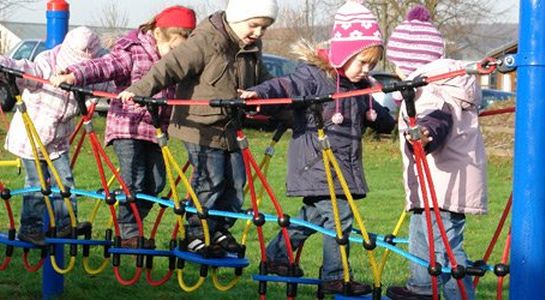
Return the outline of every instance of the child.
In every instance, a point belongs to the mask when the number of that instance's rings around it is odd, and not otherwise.
[[[252,88],[253,92],[243,91],[241,98],[276,98],[325,95],[352,90],[363,89],[370,86],[368,74],[382,57],[383,43],[378,23],[372,13],[362,5],[354,1],[348,1],[337,12],[328,56],[324,50],[314,48],[303,43],[293,48],[305,63],[300,65],[294,73],[287,76],[270,80]],[[362,150],[362,136],[366,127],[371,127],[381,133],[388,133],[394,128],[395,122],[386,109],[368,95],[353,97],[322,104],[322,115],[325,122],[325,129],[332,149],[344,175],[354,199],[365,198],[368,189],[363,173]],[[335,230],[333,210],[321,153],[321,148],[317,134],[316,123],[311,111],[306,107],[295,107],[293,112],[294,116],[293,135],[289,146],[287,188],[288,197],[303,197],[303,205],[297,217],[330,230]],[[323,243],[322,287],[325,294],[343,293],[343,270],[339,246],[334,237],[324,236]],[[288,262],[285,243],[280,232],[267,248],[268,272],[288,277]],[[338,183],[335,187],[343,235],[349,235],[352,226],[353,215],[346,197]],[[315,230],[293,224],[288,227],[291,243],[296,250]],[[371,293],[371,286],[351,280],[351,294],[356,295]],[[302,270],[297,267],[295,276],[303,276]]]
[[[68,188],[74,188],[74,180],[70,166],[69,151],[69,138],[73,130],[72,119],[78,115],[77,103],[72,93],[57,88],[32,81],[17,80],[17,84],[22,90],[22,97],[25,103],[27,111],[35,126],[39,136],[62,180],[62,184]],[[98,36],[86,27],[78,27],[67,33],[63,43],[50,50],[43,52],[37,56],[34,62],[26,60],[14,60],[1,56],[0,62],[3,66],[21,70],[38,77],[47,78],[71,64],[83,62],[96,57],[101,49]],[[21,113],[17,111],[14,115],[6,138],[5,145],[6,150],[22,158],[22,163],[26,172],[25,181],[25,187],[39,187],[40,183],[30,142],[26,132]],[[21,225],[18,235],[20,240],[29,242],[37,246],[45,246],[45,235],[43,231],[43,216],[46,208],[42,193],[24,194],[21,218]],[[68,209],[60,196],[51,197],[55,211],[57,234],[60,238],[69,237],[71,229]],[[52,177],[44,159],[39,152],[40,165],[46,180],[56,183]],[[77,234],[83,234],[92,227],[88,221],[77,224]],[[71,195],[70,199],[75,213],[77,213],[76,198]]]
[[[188,38],[196,23],[195,11],[181,6],[172,6],[159,13],[149,22],[119,38],[110,53],[101,58],[68,67],[68,73],[54,78],[50,81],[57,86],[63,82],[80,85],[113,80],[116,84],[118,91],[125,89],[128,85],[141,79],[144,74],[148,72],[154,63]],[[161,150],[157,142],[151,116],[145,107],[119,101],[112,101],[108,111],[105,141],[106,145],[113,145],[118,158],[122,177],[132,193],[142,193],[154,196],[159,194],[165,186],[165,168]],[[134,216],[128,202],[120,202],[118,214],[122,240],[121,247],[136,248],[138,239],[138,227]],[[142,220],[148,215],[153,202],[137,199],[136,203]],[[166,132],[171,111],[167,106],[159,111],[163,129]],[[170,86],[162,90],[160,89],[152,93],[158,97],[172,98],[174,94],[174,87]],[[144,248],[154,248],[154,241],[145,238]]]
[[[278,10],[276,0],[263,0],[253,5],[244,0],[230,0],[225,12],[218,12],[210,16],[199,25],[189,39],[159,61],[142,80],[135,83],[118,96],[125,101],[131,99],[134,95],[147,96],[152,95],[164,87],[179,83],[176,96],[180,98],[197,99],[232,99],[238,96],[237,89],[244,89],[270,78],[261,60],[262,47],[261,38],[269,26],[274,22]],[[241,211],[243,200],[243,188],[246,180],[242,155],[236,140],[235,130],[225,109],[206,106],[179,106],[174,109],[168,134],[184,141],[193,168],[192,185],[203,208],[235,212]],[[241,247],[228,230],[234,223],[234,219],[214,217],[208,219],[213,242],[212,252],[222,256],[222,251],[239,252]],[[189,251],[203,253],[204,247],[204,238],[200,220],[197,215],[188,215],[187,243]]]
[[[483,141],[478,123],[478,109],[481,99],[481,93],[475,76],[466,75],[432,83],[417,90],[415,101],[418,125],[422,133],[422,144],[427,154],[426,158],[433,178],[442,220],[458,265],[466,267],[469,259],[463,249],[463,237],[465,222],[465,214],[484,214],[487,210],[486,171],[486,159]],[[458,61],[443,59],[444,51],[441,35],[430,21],[430,15],[425,7],[419,5],[410,10],[405,21],[394,30],[387,46],[387,58],[397,67],[397,73],[401,78],[436,75],[464,68],[464,64]],[[426,222],[415,165],[411,144],[413,142],[408,135],[400,134],[401,150],[403,157],[407,210],[412,211],[409,230],[409,253],[424,259],[429,259],[429,252]],[[412,264],[410,277],[405,287],[388,287],[387,295],[392,299],[432,299],[432,283],[427,268],[416,264]],[[450,267],[445,247],[442,242],[435,217],[432,211],[436,260],[444,267]],[[446,299],[462,299],[455,279],[448,274],[439,275],[439,281],[443,288],[443,294]],[[403,102],[399,119],[399,129],[402,133],[408,129],[406,109]],[[470,275],[462,279],[469,299],[475,298]]]

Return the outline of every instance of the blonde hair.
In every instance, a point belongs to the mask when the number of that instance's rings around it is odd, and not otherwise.
[[[383,58],[384,53],[384,49],[383,46],[379,45],[375,45],[365,49],[361,51],[358,55],[358,56],[361,60],[366,62],[373,66],[377,65],[379,61]]]

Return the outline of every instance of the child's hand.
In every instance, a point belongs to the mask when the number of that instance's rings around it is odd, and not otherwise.
[[[123,100],[122,101],[127,103],[128,102],[132,103],[133,102],[132,100],[135,95],[134,93],[126,91],[122,91],[124,92],[119,93],[117,97],[117,99]]]
[[[430,135],[430,133],[428,129],[424,127],[417,126],[417,127],[408,130],[404,132],[404,136],[408,143],[412,144],[413,145],[416,140],[420,140],[422,147],[424,147],[430,142],[434,139]]]
[[[75,75],[72,73],[69,73],[65,74],[58,74],[51,77],[50,78],[49,80],[52,85],[56,87],[59,87],[62,83],[66,83],[72,85],[75,83]]]
[[[253,91],[249,91],[243,90],[238,89],[237,91],[240,95],[238,96],[242,99],[246,99],[257,98],[258,96],[257,92]]]

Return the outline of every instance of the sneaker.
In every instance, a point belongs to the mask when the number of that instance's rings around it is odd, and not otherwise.
[[[87,233],[91,232],[92,228],[92,224],[90,222],[86,221],[84,222],[78,222],[76,228],[76,234],[77,236],[84,235]],[[57,230],[57,237],[60,238],[66,238],[71,236],[71,225],[67,225]]]
[[[223,258],[226,254],[222,247],[217,244],[212,244],[207,248],[204,241],[198,238],[189,241],[187,245],[187,251],[198,254],[206,258]]]
[[[31,243],[36,246],[40,247],[44,247],[47,245],[45,241],[45,233],[40,231],[39,232],[26,234],[21,232],[18,233],[17,236],[19,240]]]
[[[432,295],[425,295],[417,294],[409,290],[408,288],[404,287],[396,286],[392,286],[387,289],[387,293],[386,294],[390,299],[395,300],[429,300],[433,299]]]
[[[121,240],[121,247],[124,248],[130,248],[137,249],[138,247],[138,242],[139,236],[135,236],[130,238]],[[155,249],[155,241],[151,239],[144,238],[144,242],[143,249]]]
[[[270,273],[285,277],[290,277],[289,270],[289,263],[287,262],[281,262],[277,261],[267,260],[266,265],[267,272]],[[298,264],[295,265],[294,273],[293,277],[301,277],[304,275],[304,271],[302,270]]]
[[[223,231],[217,231],[213,236],[212,240],[212,244],[216,244],[218,245],[224,250],[229,253],[239,253],[243,251],[243,246],[237,242],[235,238],[232,236],[230,232],[226,230],[221,230]]]
[[[344,280],[340,279],[341,280],[336,280],[326,281],[322,282],[321,287],[324,294],[344,294]],[[372,292],[372,286],[352,280],[349,283],[349,292],[348,290],[350,296],[356,296],[368,294]]]

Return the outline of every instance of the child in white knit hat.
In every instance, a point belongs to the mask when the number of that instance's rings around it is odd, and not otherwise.
[[[276,0],[261,0],[255,3],[244,0],[230,0],[225,11],[218,12],[208,17],[198,25],[188,40],[163,57],[141,80],[134,83],[124,92],[118,95],[124,101],[130,100],[134,95],[149,96],[170,85],[178,84],[177,97],[188,99],[232,99],[238,97],[237,89],[244,89],[271,78],[261,59],[262,49],[261,39],[270,25],[275,21],[278,10]],[[168,135],[182,140],[186,147],[193,171],[191,184],[202,206],[206,209],[214,209],[232,212],[241,212],[243,200],[243,190],[246,180],[244,165],[241,151],[237,142],[235,130],[226,109],[206,106],[176,106],[173,111]],[[229,231],[235,220],[221,217],[211,217],[207,219],[212,237],[212,247],[209,252],[214,256],[222,256],[227,252],[241,252],[242,248]],[[202,254],[206,253],[203,230],[199,216],[189,214],[186,244],[189,251]]]
[[[72,119],[78,115],[77,104],[71,92],[33,81],[18,79],[16,83],[22,92],[22,98],[25,102],[26,110],[32,120],[40,138],[61,178],[62,184],[69,188],[74,188],[74,180],[70,166],[69,151],[69,138],[73,130]],[[79,27],[68,32],[62,44],[50,50],[40,53],[34,61],[24,60],[13,60],[4,56],[0,56],[0,65],[20,70],[26,73],[43,78],[49,78],[58,71],[62,70],[71,64],[79,63],[97,57],[101,50],[99,38],[96,34],[86,27]],[[6,138],[5,149],[21,158],[26,172],[25,187],[39,187],[40,183],[32,149],[25,128],[21,113],[17,111],[14,115]],[[18,235],[19,240],[30,242],[38,246],[45,246],[45,238],[42,219],[45,211],[45,203],[41,192],[23,195],[23,204],[21,216],[21,225]],[[55,196],[51,197],[54,206],[56,219],[57,237],[68,237],[71,232],[68,210],[62,198]],[[51,179],[52,184],[55,183],[44,159],[40,156],[40,166],[47,180]],[[77,230],[78,234],[82,234],[89,230],[92,225],[88,222],[78,223]],[[71,201],[75,212],[77,212],[76,198],[71,195]]]
[[[452,252],[459,267],[468,267],[469,261],[463,247],[465,220],[465,214],[483,214],[487,212],[486,169],[486,158],[483,140],[478,123],[478,109],[481,99],[481,93],[476,76],[464,75],[431,83],[418,89],[414,101],[418,126],[422,136],[421,140],[434,184],[441,220],[444,226]],[[440,33],[431,22],[430,13],[424,6],[418,5],[408,12],[406,20],[395,28],[389,40],[387,48],[387,57],[396,67],[397,74],[402,78],[412,79],[419,76],[433,76],[465,68],[464,63],[444,58],[444,44]],[[400,134],[401,150],[403,158],[407,210],[412,212],[409,228],[409,253],[426,260],[429,259],[429,241],[423,200],[419,184],[423,184],[416,171],[415,159],[412,151],[410,135]],[[432,281],[427,267],[412,262],[410,277],[405,287],[388,287],[387,294],[390,299],[432,299]],[[452,262],[440,236],[437,220],[432,212],[432,221],[436,261],[444,267],[450,267]],[[462,299],[461,291],[451,274],[440,274],[438,280],[443,289],[443,296],[447,299]],[[399,129],[402,134],[408,130],[406,106],[403,101],[398,120]],[[462,281],[468,300],[475,297],[471,276],[466,275]]]

